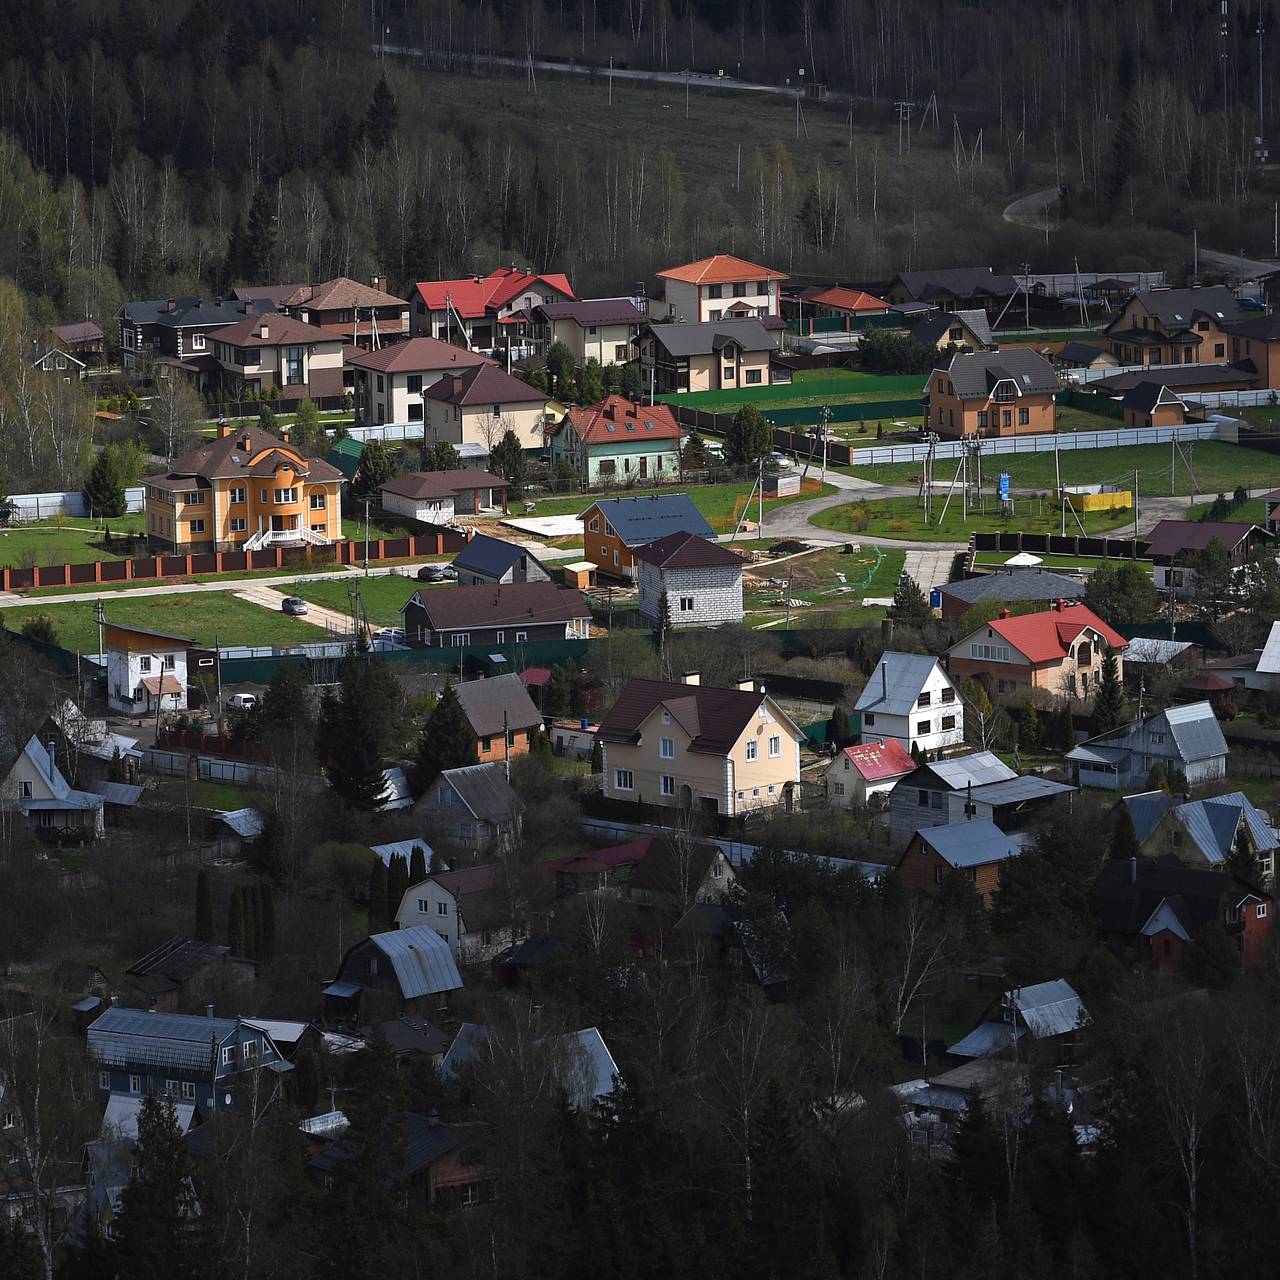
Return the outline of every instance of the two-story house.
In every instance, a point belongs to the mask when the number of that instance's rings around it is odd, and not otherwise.
[[[916,769],[916,762],[897,739],[866,741],[841,749],[824,772],[823,779],[828,805],[841,808],[866,805],[877,796],[887,796],[899,780]]]
[[[21,814],[30,829],[40,838],[60,840],[92,840],[102,836],[104,828],[104,801],[102,795],[76,789],[70,785],[58,765],[56,748],[52,742],[45,744],[34,734],[11,760],[6,771],[0,777],[0,809]]]
[[[987,313],[982,309],[966,310],[955,311],[932,311],[921,316],[910,325],[909,331],[912,338],[923,345],[934,347],[941,351],[956,349],[962,352],[974,352],[990,350],[995,346]]]
[[[1196,582],[1195,557],[1216,542],[1225,550],[1233,569],[1242,568],[1272,537],[1266,529],[1248,522],[1164,519],[1156,523],[1147,535],[1148,553],[1153,562],[1153,580],[1158,591],[1165,595],[1171,593],[1178,598],[1186,598],[1192,594]]]
[[[1230,289],[1225,286],[1204,286],[1191,288],[1139,290],[1132,294],[1115,320],[1103,331],[1111,350],[1122,365],[1154,365],[1226,362],[1229,358],[1230,334],[1224,327],[1242,320],[1241,311]]]
[[[108,707],[115,711],[134,716],[151,714],[158,710],[183,710],[187,705],[188,663],[191,650],[196,647],[193,638],[146,630],[108,621],[104,629]]]
[[[588,639],[590,634],[590,609],[580,591],[537,581],[496,586],[458,587],[432,591],[416,591],[401,609],[407,643],[429,647],[499,646],[547,640]]]
[[[727,816],[780,805],[790,810],[798,804],[801,732],[770,696],[752,689],[727,689],[701,686],[695,672],[678,682],[632,679],[601,723],[597,737],[602,744],[605,797],[672,808],[694,809]]]
[[[532,334],[534,312],[540,307],[576,300],[569,279],[562,273],[538,273],[513,267],[498,268],[487,275],[417,283],[412,299],[412,332],[463,346],[470,350],[505,353],[511,344],[524,344]]]
[[[135,369],[145,359],[191,364],[189,372],[197,376],[198,386],[217,375],[220,368],[213,356],[209,334],[251,316],[274,312],[277,308],[269,301],[237,302],[186,297],[127,302],[117,310],[123,366],[127,370]]]
[[[174,462],[166,474],[146,477],[144,482],[146,527],[150,545],[167,553],[192,553],[219,550],[252,550],[271,545],[327,545],[341,537],[340,491],[343,473],[327,462],[305,456],[299,449],[255,426],[222,426],[217,437]]]
[[[775,335],[757,318],[736,318],[687,324],[676,323],[646,324],[638,340],[642,382],[652,395],[769,386],[772,380],[771,362],[777,346]]]
[[[241,1076],[258,1069],[279,1070],[285,1059],[269,1034],[242,1018],[214,1017],[212,1005],[206,1016],[109,1006],[87,1029],[87,1045],[102,1102],[112,1094],[169,1096],[178,1102],[190,1102],[206,1114],[231,1106],[231,1090]]]
[[[663,281],[664,299],[670,319],[686,325],[700,324],[704,322],[780,315],[780,285],[787,277],[785,273],[757,265],[727,254],[716,255],[661,271],[657,275]]]
[[[1182,772],[1192,786],[1225,778],[1228,746],[1210,702],[1202,701],[1165,709],[1109,733],[1090,738],[1066,754],[1065,761],[1079,785],[1122,791],[1142,783],[1156,764]]]
[[[638,608],[641,616],[656,624],[661,620],[662,600],[666,596],[670,627],[680,629],[741,623],[744,617],[742,586],[744,558],[721,544],[691,533],[679,531],[633,549],[638,591]]]
[[[324,987],[326,1017],[351,1025],[380,1016],[425,1014],[448,1007],[450,993],[462,988],[463,983],[449,945],[432,927],[418,925],[370,935],[347,949],[334,979]]]
[[[1047,359],[1029,348],[954,354],[945,368],[934,368],[925,387],[925,425],[943,437],[1004,436],[1053,432],[1055,425],[1055,396],[1060,387],[1057,375]]]
[[[1229,341],[1229,358],[1231,362],[1254,370],[1258,376],[1258,385],[1268,387],[1280,386],[1280,315],[1272,314],[1225,323],[1221,326]]]
[[[453,567],[457,575],[458,587],[507,585],[520,582],[550,581],[550,576],[542,562],[523,545],[492,537],[486,534],[475,534],[454,558]]]
[[[339,277],[320,283],[300,286],[283,300],[280,308],[300,321],[326,330],[355,346],[375,349],[389,342],[401,341],[410,335],[410,308],[408,302],[389,293],[386,277],[378,276],[368,285],[346,277]]]
[[[480,365],[450,373],[424,389],[423,396],[426,412],[426,430],[432,440],[458,444],[479,445],[489,453],[498,445],[508,431],[512,431],[527,451],[543,449],[559,410],[546,394],[506,373],[491,361]]]
[[[280,400],[287,403],[343,395],[343,337],[283,314],[246,317],[230,326],[213,330],[208,336],[221,369],[219,384],[234,399],[243,399],[246,392],[278,391]]]
[[[612,364],[623,365],[636,357],[635,340],[648,315],[630,298],[604,298],[567,302],[556,302],[538,306],[533,312],[533,332],[544,352],[552,343],[559,342],[569,348],[579,366],[594,358],[603,366]]]
[[[994,693],[1024,696],[1037,688],[1057,696],[1087,698],[1096,690],[1107,654],[1115,654],[1118,675],[1123,676],[1123,654],[1128,641],[1083,604],[1058,601],[1051,610],[1011,617],[1006,612],[951,646],[946,653],[947,669],[954,679],[982,677]]]
[[[663,494],[600,500],[591,504],[580,516],[584,529],[584,553],[586,560],[595,564],[600,572],[614,578],[629,579],[636,575],[635,549],[676,533],[689,533],[712,541],[716,537],[709,523],[686,494]]]
[[[667,404],[641,405],[615,394],[598,403],[584,408],[570,407],[551,435],[551,463],[566,459],[574,466],[583,487],[615,483],[627,484],[638,479],[675,480],[680,474],[682,445],[685,435]]]
[[[481,762],[500,762],[529,752],[534,735],[542,732],[542,716],[532,701],[520,676],[513,673],[464,682],[454,686],[454,693],[475,738],[476,761]],[[428,719],[426,731],[431,733],[431,721]]]
[[[736,872],[723,851],[710,842],[686,842],[659,836],[649,840],[643,854],[626,883],[626,892],[631,899],[647,904],[672,907],[680,914],[696,903],[718,902],[730,892],[736,883]]]
[[[528,936],[522,892],[514,867],[500,861],[435,874],[406,889],[395,918],[400,929],[426,925],[440,934],[461,966],[485,962]]]
[[[347,355],[347,368],[353,372],[353,389],[357,416],[370,424],[425,422],[424,390],[453,373],[493,363],[488,357],[433,338],[419,336],[375,350],[363,350]]]
[[[886,651],[858,698],[854,709],[861,717],[861,743],[893,739],[908,753],[915,749],[930,754],[964,742],[964,710],[956,686],[941,663],[931,655]]]

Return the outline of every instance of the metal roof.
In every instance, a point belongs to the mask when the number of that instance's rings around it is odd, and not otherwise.
[[[1018,774],[990,751],[980,751],[930,764],[926,766],[940,781],[953,790],[963,789],[971,784],[975,787],[1016,778]]]
[[[384,800],[378,807],[378,812],[392,811],[411,807],[414,801],[412,791],[407,778],[402,769],[398,767],[391,767],[383,771],[384,793]]]
[[[369,940],[391,961],[403,997],[407,999],[459,989],[464,985],[447,942],[429,926],[413,926],[370,936]]]
[[[220,821],[243,839],[251,840],[261,836],[263,829],[263,819],[261,814],[256,808],[248,807],[235,810],[220,812]]]
[[[325,986],[322,990],[322,994],[340,998],[350,998],[358,994],[361,989],[358,984],[334,981]]]
[[[1280,674],[1280,621],[1272,623],[1267,639],[1261,651],[1256,668],[1259,673],[1274,674]]]
[[[1022,775],[1010,779],[973,787],[971,793],[973,799],[996,806],[1018,803],[1058,795],[1075,790],[1073,786],[1035,775]]]
[[[454,685],[454,692],[472,730],[477,737],[489,737],[502,734],[504,730],[515,731],[541,725],[542,717],[530,698],[524,683],[518,674],[505,674]]]
[[[100,796],[108,803],[132,808],[138,803],[143,790],[142,786],[105,780],[93,780],[88,785],[89,791]]]
[[[1109,766],[1117,766],[1125,761],[1127,757],[1127,752],[1117,749],[1087,746],[1083,744],[1067,752],[1064,759],[1078,763],[1097,764]]]
[[[1140,637],[1130,639],[1125,655],[1126,666],[1136,663],[1160,665],[1167,664],[1187,651],[1196,647],[1192,642],[1166,639]]]
[[[918,695],[935,670],[942,670],[938,661],[933,655],[903,653],[890,651],[883,654],[879,663],[861,692],[855,705],[855,710],[904,716],[909,715],[914,709]]]
[[[1005,999],[1016,1009],[1034,1038],[1038,1039],[1067,1033],[1091,1020],[1078,995],[1065,979],[1057,979],[1025,987],[1017,988],[1005,993]]]
[[[1224,863],[1232,853],[1241,823],[1245,825],[1255,850],[1263,853],[1277,848],[1277,838],[1261,814],[1243,792],[1235,792],[1177,806],[1176,816],[1207,861],[1211,863]]]
[[[643,545],[676,532],[689,532],[712,540],[716,536],[709,523],[686,493],[606,499],[593,503],[609,523],[623,543],[629,546]]]
[[[90,1054],[97,1062],[124,1068],[143,1063],[195,1071],[209,1070],[215,1049],[236,1032],[237,1019],[144,1011],[130,1008],[110,1007],[88,1028],[87,1041]]]
[[[1183,760],[1190,762],[1226,755],[1228,748],[1219,723],[1208,700],[1165,709],[1163,713]]]
[[[1174,805],[1173,798],[1165,791],[1161,789],[1124,796],[1123,802],[1132,820],[1139,843],[1145,841],[1160,820]]]
[[[506,780],[502,767],[495,763],[485,763],[442,771],[436,785],[442,782],[450,787],[475,818],[497,824],[510,822],[521,812],[522,802]]]
[[[136,1139],[138,1132],[138,1120],[145,1098],[140,1095],[111,1093],[108,1098],[102,1121],[101,1138],[108,1140],[118,1138]],[[179,1132],[186,1133],[191,1127],[196,1107],[193,1102],[174,1099],[174,1110]]]
[[[523,558],[537,560],[523,545],[482,534],[475,534],[453,561],[454,569],[465,570],[498,580]]]
[[[917,833],[922,841],[954,868],[966,868],[998,862],[1016,856],[1023,851],[1019,841],[1003,832],[989,820],[974,819],[923,829]]]
[[[947,1051],[950,1055],[972,1058],[987,1057],[1004,1050],[1025,1034],[1025,1029],[1001,1022],[984,1021],[956,1043],[948,1047]]]
[[[426,863],[430,866],[434,851],[428,842],[424,839],[406,839],[382,844],[374,846],[370,846],[373,853],[389,866],[391,858],[396,855],[403,856],[408,863],[412,857],[412,852],[415,847],[423,849]]]

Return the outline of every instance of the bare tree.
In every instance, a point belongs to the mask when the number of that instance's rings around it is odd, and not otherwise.
[[[150,423],[158,449],[169,462],[188,451],[194,444],[203,414],[199,399],[190,383],[181,375],[172,374],[157,379],[157,390],[148,405]]]
[[[892,1006],[894,1033],[900,1034],[909,1009],[916,998],[927,992],[945,967],[949,958],[950,938],[946,931],[938,925],[931,903],[921,894],[913,894],[908,903],[901,923],[889,968],[888,985]]]

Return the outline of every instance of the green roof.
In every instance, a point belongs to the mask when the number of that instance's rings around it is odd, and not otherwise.
[[[327,461],[341,472],[345,480],[349,482],[354,479],[365,447],[364,442],[348,437],[336,442],[327,456]]]

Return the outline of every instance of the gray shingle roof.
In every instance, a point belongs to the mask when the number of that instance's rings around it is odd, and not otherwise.
[[[889,714],[903,716],[911,712],[924,685],[936,668],[940,668],[938,661],[933,655],[885,652],[854,705],[856,711]]]
[[[477,737],[500,735],[504,729],[504,712],[506,717],[505,726],[510,732],[541,724],[541,715],[533,704],[523,683],[517,674],[509,674],[471,681],[455,686],[455,693]]]
[[[973,309],[953,312],[935,312],[924,316],[910,327],[911,336],[923,344],[934,345],[958,322],[969,330],[978,344],[985,347],[992,345],[993,340],[988,318],[985,310]]]
[[[475,534],[453,561],[454,569],[465,570],[496,579],[501,577],[524,557],[536,561],[535,557],[520,544],[492,537],[485,534]]]
[[[548,304],[535,308],[550,320],[571,319],[581,326],[617,324],[642,324],[646,317],[629,298],[607,298]]]
[[[716,535],[708,522],[687,494],[662,494],[601,500],[594,503],[625,545],[632,547],[652,542],[673,533],[684,532],[714,540]]]
[[[1022,847],[1018,840],[1002,831],[989,820],[975,819],[925,829],[918,832],[920,839],[952,867],[959,869],[979,866],[1005,860],[1022,853]]]
[[[1238,304],[1227,286],[1203,286],[1191,288],[1138,291],[1134,296],[1146,310],[1166,327],[1171,329],[1186,328],[1199,316],[1206,316],[1222,323],[1239,321],[1241,317]]]
[[[1149,380],[1136,383],[1121,399],[1122,407],[1141,412],[1150,412],[1161,404],[1184,404],[1175,392],[1158,381]]]
[[[463,983],[447,942],[428,925],[410,927],[373,935],[369,939],[391,962],[403,997],[407,999],[460,989]]]
[[[1018,394],[1040,394],[1056,392],[1060,385],[1056,372],[1045,358],[1032,349],[1010,349],[993,352],[960,353],[953,356],[947,368],[948,375],[955,388],[955,393],[960,399],[987,398],[999,382],[1011,381]]]
[[[895,279],[903,285],[913,298],[923,301],[944,295],[966,298],[980,295],[1007,296],[1020,292],[1017,282],[1012,276],[995,274],[989,267],[972,267],[901,272]]]
[[[507,782],[501,767],[495,763],[485,763],[443,771],[441,777],[476,818],[496,824],[510,822],[521,812],[522,804],[518,796]]]
[[[174,310],[169,311],[169,299],[157,299],[126,302],[121,309],[121,314],[133,324],[155,324],[168,327],[207,326],[227,326],[245,318],[245,303],[213,301],[188,297],[173,299]],[[248,314],[268,314],[277,310],[269,299],[254,299],[248,303]]]
[[[1147,553],[1153,557],[1177,555],[1184,552],[1206,549],[1214,539],[1220,542],[1227,551],[1231,551],[1260,527],[1247,522],[1197,521],[1162,519],[1155,525],[1147,536],[1149,545]]]
[[[757,317],[739,320],[710,321],[696,324],[656,324],[649,327],[656,341],[674,358],[684,358],[696,355],[706,355],[722,348],[731,341],[752,352],[776,349],[776,341]]]
[[[981,575],[962,581],[945,584],[939,588],[944,597],[950,597],[969,605],[991,600],[1009,603],[1046,600],[1084,598],[1085,584],[1079,580],[1041,569],[1017,569]],[[1127,651],[1126,660],[1131,656]]]

